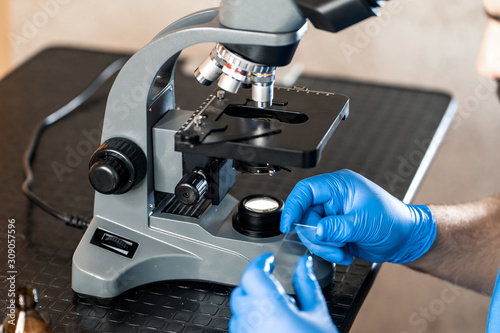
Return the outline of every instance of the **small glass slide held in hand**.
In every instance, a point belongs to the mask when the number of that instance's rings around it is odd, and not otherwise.
[[[345,243],[335,242],[328,242],[320,241],[316,238],[317,230],[317,226],[308,225],[302,224],[297,224],[297,223],[293,225],[295,225],[295,229],[299,238],[302,237],[300,236],[305,237],[308,241],[314,244],[329,247],[335,247],[337,248],[345,246]]]

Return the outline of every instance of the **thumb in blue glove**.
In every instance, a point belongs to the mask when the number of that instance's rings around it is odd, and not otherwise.
[[[406,263],[417,259],[430,249],[436,236],[436,222],[429,208],[425,206],[408,205],[395,198],[377,185],[358,174],[346,169],[336,172],[312,177],[299,182],[291,192],[284,206],[281,221],[281,230],[285,233],[290,231],[296,223],[318,226],[314,239],[307,238],[301,230],[297,230],[298,235],[311,252],[329,261],[344,264],[351,264],[354,256],[370,262],[379,262]]]
[[[319,284],[313,272],[312,258],[308,256],[301,257],[297,265],[293,279],[293,283],[296,294],[296,299],[287,295],[283,287],[272,274],[274,266],[274,255],[266,253],[253,260],[247,267],[242,276],[241,285],[233,290],[230,301],[231,308],[233,315],[230,321],[229,331],[233,333],[248,332],[283,332],[292,333],[297,332],[338,333],[331,319]]]
[[[495,288],[493,292],[492,299],[490,306],[488,318],[487,333],[495,333],[500,332],[500,270],[497,277]]]

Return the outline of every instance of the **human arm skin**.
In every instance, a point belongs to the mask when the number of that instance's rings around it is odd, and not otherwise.
[[[500,17],[500,2],[497,1],[499,0],[484,0],[483,3],[485,11],[490,15],[496,17]]]
[[[478,58],[477,66],[480,74],[486,77],[500,79],[500,43],[498,43],[500,36],[500,1],[496,0],[485,0],[483,1],[485,12],[491,17],[487,24]]]
[[[437,227],[437,234],[435,240],[429,251],[416,260],[405,265],[419,271],[424,272],[485,294],[491,295],[495,284],[495,280],[500,266],[500,195],[495,195],[481,200],[469,203],[454,205],[433,205],[429,206],[435,218]]]

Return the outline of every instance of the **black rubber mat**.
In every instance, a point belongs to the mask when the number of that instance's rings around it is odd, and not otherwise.
[[[104,301],[75,295],[71,289],[71,257],[82,235],[80,231],[67,227],[28,202],[19,189],[23,180],[21,158],[33,129],[46,116],[66,103],[83,90],[102,69],[120,55],[74,49],[56,48],[41,52],[0,82],[0,200],[1,204],[0,251],[5,261],[0,272],[0,282],[4,291],[0,300],[1,314],[6,312],[9,270],[15,270],[16,285],[31,283],[39,289],[39,308],[50,314],[55,332],[223,332],[227,330],[231,312],[229,306],[230,287],[198,282],[163,282],[136,288],[115,299]],[[285,198],[299,179],[348,167],[375,181],[400,199],[404,197],[414,177],[423,155],[451,101],[449,95],[434,92],[324,78],[303,77],[297,84],[311,89],[345,94],[351,98],[349,119],[340,124],[324,151],[319,167],[306,170],[293,170],[291,174],[280,172],[273,177],[239,176],[231,193],[238,198],[255,193],[266,193]],[[88,160],[93,150],[97,147],[109,82],[74,114],[48,129],[40,144],[35,163],[35,191],[53,206],[76,215],[92,216],[93,191],[87,180]],[[370,287],[377,270],[372,264],[357,260],[350,266],[338,266],[334,285],[324,290],[334,322],[344,332],[348,331]],[[191,78],[177,77],[176,82],[177,104],[184,109],[195,109],[211,90],[198,84]],[[15,219],[16,255],[14,268],[7,268],[7,227],[9,219]]]

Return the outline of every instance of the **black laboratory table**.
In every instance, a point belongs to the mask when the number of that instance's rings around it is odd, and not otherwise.
[[[23,179],[22,156],[33,130],[42,119],[65,104],[81,92],[109,64],[123,55],[70,48],[50,48],[38,54],[0,81],[0,199],[1,205],[0,252],[5,264],[0,264],[0,284],[4,287],[0,301],[1,314],[5,314],[7,303],[7,228],[8,220],[15,219],[16,241],[16,285],[33,284],[39,291],[39,308],[50,315],[55,332],[226,332],[231,315],[229,297],[232,287],[203,282],[184,281],[162,282],[135,288],[112,300],[102,300],[76,295],[71,288],[71,262],[73,253],[82,235],[80,230],[68,227],[29,202],[20,191]],[[230,194],[239,199],[253,193],[264,193],[285,198],[298,180],[314,175],[348,168],[360,173],[377,183],[397,197],[410,202],[429,165],[453,116],[455,103],[449,95],[441,92],[359,82],[349,80],[303,76],[295,84],[315,90],[345,94],[350,97],[350,117],[340,124],[323,152],[321,162],[316,168],[279,172],[274,177],[239,176]],[[59,210],[75,215],[92,216],[94,191],[88,182],[88,158],[97,145],[97,138],[101,128],[107,94],[112,84],[111,79],[81,107],[68,117],[48,128],[41,140],[34,164],[35,182],[34,191]],[[351,266],[337,266],[334,284],[323,290],[333,319],[341,332],[348,332],[376,276],[379,266],[356,259]],[[177,105],[182,108],[195,110],[213,89],[199,84],[192,78],[177,74],[176,79]]]

